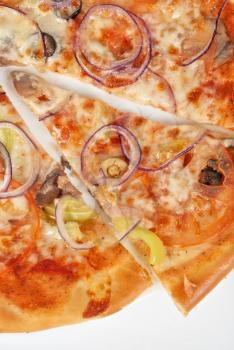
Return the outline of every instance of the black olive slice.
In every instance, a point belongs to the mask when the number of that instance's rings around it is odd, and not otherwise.
[[[45,55],[46,57],[50,57],[53,56],[57,48],[57,44],[55,40],[52,35],[51,35],[47,33],[42,33],[45,47]]]

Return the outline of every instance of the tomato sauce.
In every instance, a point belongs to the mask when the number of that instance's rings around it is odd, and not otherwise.
[[[188,96],[187,97],[189,101],[193,103],[197,103],[199,101],[200,97],[202,94],[202,90],[199,86],[198,88],[196,88],[189,92]]]
[[[77,280],[78,275],[69,268],[69,266],[63,266],[63,265],[51,260],[43,260],[31,268],[21,265],[16,266],[10,271],[5,274],[0,275],[0,292],[15,304],[24,309],[31,310],[37,310],[41,308],[46,309],[54,308],[64,303],[68,296],[71,286]]]
[[[83,317],[85,318],[89,318],[97,316],[105,311],[106,311],[110,304],[110,300],[111,296],[109,292],[106,297],[102,299],[99,300],[91,299],[88,304],[85,311],[84,310]]]

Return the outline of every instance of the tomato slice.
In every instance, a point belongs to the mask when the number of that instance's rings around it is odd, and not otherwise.
[[[118,206],[123,208],[128,207],[135,210],[134,220],[141,219],[143,226],[155,232],[167,246],[182,247],[198,245],[222,236],[227,228],[234,219],[234,165],[228,151],[217,141],[212,140],[207,137],[197,146],[188,159],[181,158],[177,160],[169,167],[163,171],[156,173],[152,173],[138,172],[134,178],[121,187],[118,198],[119,199]],[[210,168],[213,165],[215,169]]]
[[[155,231],[167,246],[186,246],[197,245],[223,235],[226,229],[234,219],[234,172],[232,160],[228,152],[223,146],[211,147],[205,143],[197,147],[196,151],[188,167],[195,181],[189,195],[189,198],[182,204],[183,210],[177,214],[173,211],[159,206],[155,221],[156,225]],[[205,169],[212,172],[213,170],[207,166],[212,160],[216,167],[214,175],[219,184],[213,184],[201,183],[200,173]],[[208,174],[208,182],[210,174]]]
[[[9,199],[0,199],[0,217],[1,221],[0,230],[0,272],[4,271],[11,266],[25,258],[31,251],[35,245],[36,240],[39,238],[40,228],[40,221],[39,210],[31,193],[29,192],[20,197]],[[21,185],[15,181],[12,181],[10,188],[16,188]]]

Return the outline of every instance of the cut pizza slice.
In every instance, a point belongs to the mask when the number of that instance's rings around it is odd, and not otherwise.
[[[111,0],[107,2],[98,0],[80,1],[24,0],[2,0],[0,6],[0,62],[1,66],[12,65],[32,65],[41,70],[57,72],[88,82],[115,94],[140,103],[150,105],[175,114],[185,119],[214,124],[230,129],[234,128],[233,111],[233,43],[234,39],[233,24],[234,2],[226,0],[199,1],[189,0],[143,0]]]
[[[81,194],[71,183],[65,173],[63,167],[50,159],[35,142],[26,127],[22,119],[20,119],[2,89],[0,95],[0,260],[0,332],[9,332],[32,331],[79,322],[93,318],[105,316],[120,309],[132,301],[152,284],[148,274],[133,258],[114,236],[112,227],[104,222],[101,216],[84,203]]]
[[[12,76],[17,92],[47,128],[55,140],[66,159],[112,219],[118,238],[122,240],[130,240],[144,261],[149,263],[173,297],[175,301],[184,313],[188,312],[234,267],[234,214],[234,173],[232,141],[218,138],[198,126],[188,125],[166,126],[129,113],[121,113],[101,101],[88,99],[67,91],[66,102],[61,107],[60,96],[65,96],[65,90],[50,85],[39,77],[22,72],[13,72]]]

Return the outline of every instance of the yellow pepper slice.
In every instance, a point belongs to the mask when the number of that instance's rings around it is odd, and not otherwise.
[[[82,241],[83,235],[80,229],[80,227],[78,223],[76,222],[69,222],[65,224],[67,232],[71,238],[75,241],[79,240]]]
[[[8,151],[9,152],[11,152],[13,146],[14,140],[17,136],[12,130],[5,128],[4,128],[0,130],[0,141],[4,144]]]
[[[150,258],[149,263],[153,266],[160,263],[164,261],[166,257],[166,250],[163,243],[159,237],[153,232],[147,229],[137,226],[129,235],[130,238],[143,241],[150,249]],[[113,223],[116,229],[121,233],[125,233],[130,226],[130,221],[123,217],[116,217],[114,218],[113,219]]]
[[[134,239],[138,239],[143,241],[146,245],[147,244],[150,249],[150,259],[149,263],[153,266],[160,263],[164,261],[166,257],[166,250],[160,238],[153,232],[149,230],[139,227],[136,228],[136,229],[131,232],[129,236]]]
[[[63,199],[63,205],[64,221],[67,222],[72,221],[82,223],[90,219],[96,215],[94,211],[91,208],[84,204],[82,200],[70,197],[67,197]],[[55,216],[55,209],[54,204],[49,204],[51,205],[48,205],[44,208],[46,212],[50,217],[54,218]]]

